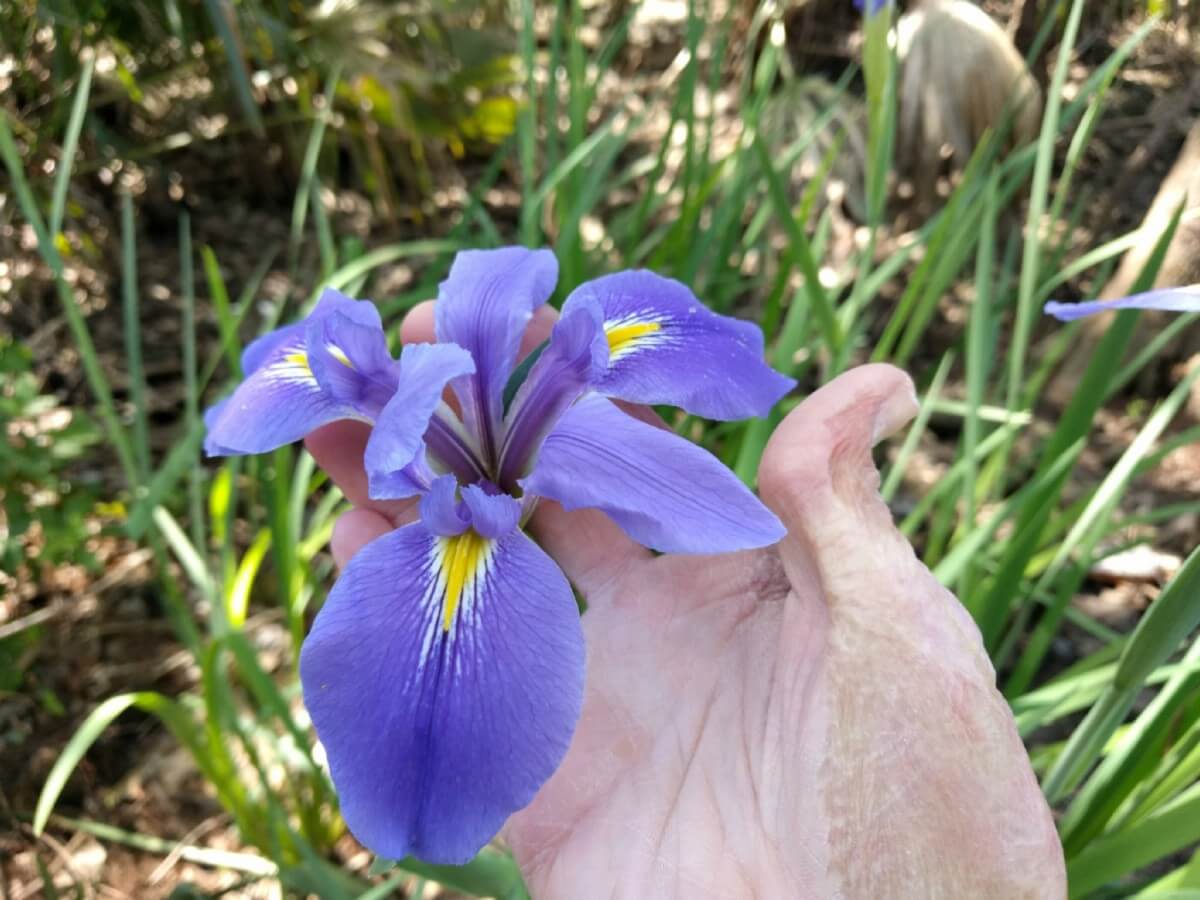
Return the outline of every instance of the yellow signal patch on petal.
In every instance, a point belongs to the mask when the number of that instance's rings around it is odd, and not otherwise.
[[[445,580],[445,592],[442,605],[442,630],[448,633],[465,592],[474,594],[477,580],[486,572],[494,542],[481,536],[471,528],[459,535],[438,538],[438,553]]]
[[[610,353],[610,361],[637,349],[646,343],[648,336],[661,333],[661,324],[657,321],[626,318],[605,323],[605,331]]]
[[[308,361],[306,351],[300,350],[288,354],[284,358],[285,362],[295,367],[302,369],[306,373],[311,374],[311,369]]]

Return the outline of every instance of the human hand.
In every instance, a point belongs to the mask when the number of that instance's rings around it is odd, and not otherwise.
[[[976,629],[966,612],[917,560],[878,496],[870,447],[908,421],[916,408],[908,377],[888,366],[867,366],[847,374],[815,393],[782,423],[767,448],[760,472],[761,495],[790,531],[775,549],[709,557],[655,556],[636,545],[598,511],[571,512],[544,501],[531,523],[535,535],[586,598],[587,682],[582,716],[565,761],[528,808],[511,817],[504,833],[536,897],[1060,897],[1065,895],[1064,858],[1051,819]],[[308,448],[357,507],[338,522],[331,544],[341,566],[362,546],[410,517],[410,504],[370,502],[361,465],[367,427],[342,421],[312,434]],[[419,306],[403,324],[404,341],[431,340],[432,312]],[[530,328],[529,347],[546,336],[550,318],[541,314]]]

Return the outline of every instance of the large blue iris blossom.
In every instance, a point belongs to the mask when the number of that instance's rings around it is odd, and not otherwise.
[[[307,320],[277,330],[248,346],[243,359],[246,377],[231,396],[208,411],[206,450],[213,455],[259,453],[289,443],[334,420],[355,419],[374,424],[363,458],[371,497],[382,500],[417,498],[418,519],[377,539],[357,553],[335,584],[302,649],[300,668],[305,700],[326,752],[346,823],[362,842],[381,856],[461,864],[495,835],[510,814],[526,806],[564,758],[582,706],[585,653],[580,618],[570,584],[553,560],[521,530],[541,497],[573,509],[599,508],[636,541],[661,552],[720,553],[771,545],[784,535],[783,525],[714,456],[675,434],[625,413],[612,400],[673,405],[711,419],[763,416],[795,384],[763,363],[763,337],[756,325],[712,313],[682,284],[645,271],[626,271],[587,282],[570,294],[543,350],[513,378],[523,332],[557,284],[557,262],[551,252],[513,248],[459,253],[434,307],[437,344],[410,344],[393,360],[375,306],[327,290]]]

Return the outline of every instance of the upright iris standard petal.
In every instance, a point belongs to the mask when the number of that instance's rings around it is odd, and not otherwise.
[[[602,397],[588,395],[569,410],[546,439],[530,476],[520,482],[525,491],[559,501],[567,510],[592,507],[602,509],[637,542],[663,552],[702,553],[727,552],[771,545],[785,536],[784,526],[720,461],[701,448],[675,434],[633,418]]]
[[[440,286],[435,311],[437,341],[455,343],[467,350],[475,360],[476,370],[472,377],[460,379],[454,386],[468,429],[479,436],[488,462],[494,461],[501,415],[503,389],[515,365],[521,338],[536,308],[547,301],[557,282],[557,261],[551,251],[511,247],[494,250],[458,252],[447,279]]]
[[[335,313],[340,313],[365,326],[369,326],[382,333],[382,323],[378,310],[372,303],[353,299],[332,288],[324,288],[316,306],[304,320],[276,329],[256,339],[244,349],[241,362],[244,375],[249,375],[256,371],[283,342],[302,340],[309,324]]]
[[[355,301],[334,291],[326,291],[316,309],[306,320],[279,329],[253,342],[244,352],[242,362],[246,377],[231,396],[215,405],[204,415],[208,432],[204,446],[208,455],[232,455],[265,452],[301,439],[321,425],[347,418],[371,421],[383,408],[384,399],[394,390],[396,375],[393,360],[388,356],[377,309],[368,301]],[[340,371],[329,374],[330,366],[337,366]]]
[[[1108,310],[1131,309],[1147,309],[1180,312],[1200,311],[1200,284],[1183,287],[1153,290],[1118,299],[1075,303],[1047,302],[1044,307],[1044,312],[1063,321],[1071,321]]]
[[[531,368],[525,381],[517,391],[505,420],[505,435],[500,454],[499,475],[501,485],[509,486],[526,473],[533,454],[562,414],[607,368],[608,351],[599,307],[585,300],[566,311],[555,325],[548,344]]]
[[[610,355],[608,372],[592,386],[601,393],[631,402],[674,405],[698,416],[727,420],[763,415],[796,384],[764,363],[762,331],[755,324],[715,314],[706,308],[684,284],[647,271],[635,270],[605,276],[583,284],[570,295],[563,306],[564,316],[577,304],[589,299],[601,308]]]
[[[370,494],[373,499],[398,499],[412,496],[430,488],[422,475],[425,462],[426,437],[436,430],[442,461],[464,480],[471,480],[477,473],[473,455],[464,438],[456,433],[448,418],[435,415],[447,385],[456,378],[475,372],[475,363],[464,349],[453,344],[411,344],[403,348],[400,364],[399,386],[380,415],[366,446],[364,459]],[[451,452],[462,455],[447,460]],[[447,447],[441,448],[442,441],[448,442]]]
[[[359,322],[343,312],[339,311],[308,322],[305,333],[309,365],[317,381],[332,399],[349,404],[371,419],[377,418],[395,390],[398,382],[398,369],[388,350],[386,337],[380,327]]]
[[[357,838],[383,857],[400,858],[410,854],[432,863],[464,863],[494,836],[509,815],[527,805],[564,756],[581,709],[585,646],[572,590],[555,564],[519,530],[498,539],[483,538],[472,529],[453,537],[437,537],[418,522],[375,540],[355,556],[333,589],[302,650],[300,668],[306,704],[326,751],[344,818]]]

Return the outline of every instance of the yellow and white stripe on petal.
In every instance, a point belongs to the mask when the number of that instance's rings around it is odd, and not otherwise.
[[[460,625],[474,625],[478,618],[480,601],[495,554],[496,541],[483,537],[471,528],[459,535],[434,538],[430,556],[430,577],[423,601],[425,629],[418,667],[423,667],[429,654],[441,634],[453,641]]]
[[[276,362],[269,365],[263,370],[263,374],[272,380],[290,382],[312,387],[317,386],[317,382],[309,363],[307,353],[303,347],[296,347],[288,351]]]
[[[620,318],[607,321],[603,325],[608,344],[611,363],[640,350],[660,345],[666,342],[668,335],[663,328],[664,322],[663,318],[648,314],[630,314]]]
[[[343,349],[331,343],[327,343],[326,348],[331,356],[340,363],[355,372],[356,368]]]

